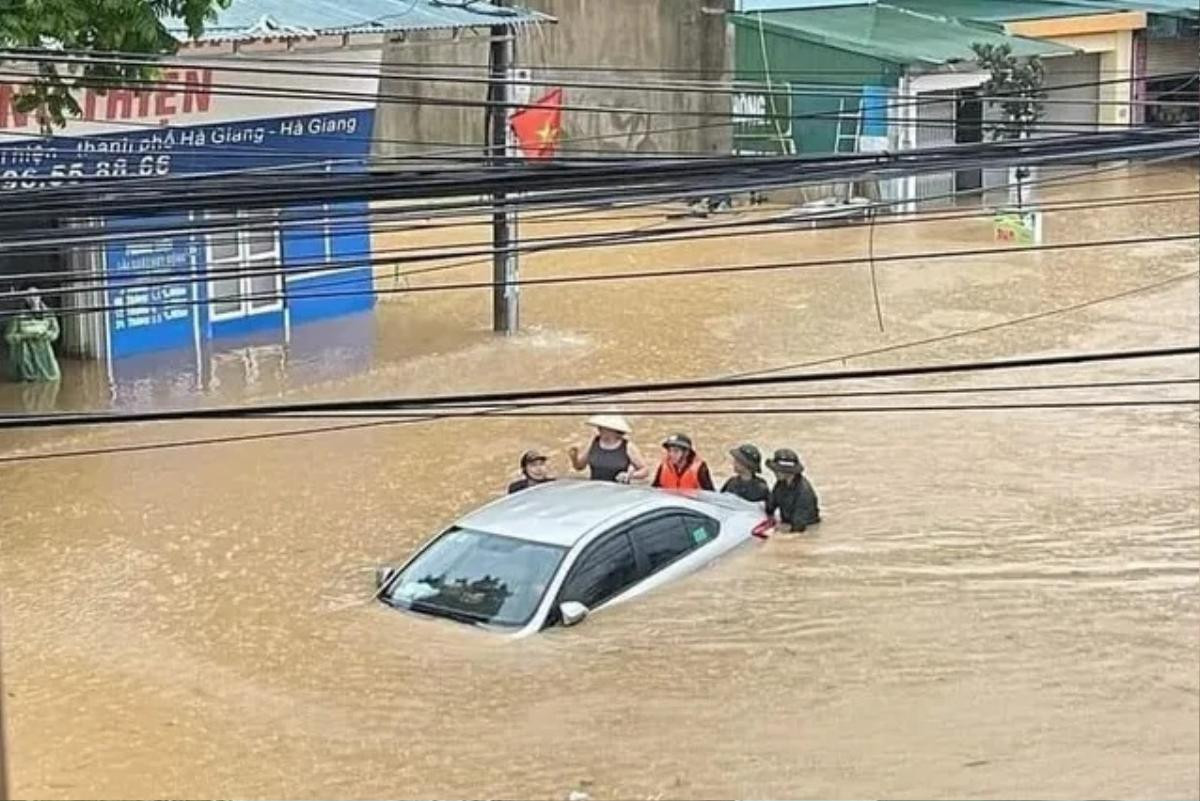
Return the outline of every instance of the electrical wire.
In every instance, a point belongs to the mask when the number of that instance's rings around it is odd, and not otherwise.
[[[472,250],[446,250],[470,246],[469,241],[436,246],[410,246],[339,253],[333,262],[321,257],[309,260],[273,261],[257,266],[214,267],[198,273],[195,269],[135,270],[113,273],[103,280],[89,282],[95,274],[77,271],[46,271],[4,274],[3,279],[16,284],[48,279],[58,282],[80,280],[64,288],[42,290],[44,298],[68,299],[110,289],[136,290],[197,285],[227,277],[282,277],[315,270],[327,275],[357,272],[369,267],[417,263],[469,256],[494,256],[493,247],[477,247]],[[814,225],[826,220],[838,223],[841,230],[867,226],[873,239],[875,225],[911,225],[992,217],[992,210],[977,210],[959,213],[930,212],[878,221],[871,207],[859,210],[868,220],[839,222],[834,213],[842,211],[784,214],[764,219],[740,220],[652,229],[641,227],[589,234],[572,234],[522,238],[521,244],[507,248],[506,252],[525,255],[566,250],[688,241],[695,242],[761,236],[773,236],[817,230]],[[1131,199],[1039,204],[1039,212],[1051,213],[1172,204],[1200,197],[1200,192],[1185,192]],[[394,232],[386,226],[359,224],[342,228],[331,227],[330,233],[376,235]],[[173,231],[138,237],[134,240],[191,237],[195,230]],[[208,233],[205,244],[210,248],[237,243],[237,235],[227,238]],[[328,236],[322,232],[303,235],[292,233],[288,241],[323,240]],[[22,296],[23,290],[0,291],[0,300]],[[150,308],[164,301],[148,302],[141,304],[126,304],[124,308]],[[874,250],[872,241],[867,263],[874,264]],[[129,238],[119,237],[115,241],[129,244]],[[221,302],[208,298],[197,302]]]
[[[640,383],[514,390],[483,393],[305,402],[131,412],[30,414],[0,418],[0,429],[63,426],[88,426],[135,423],[278,416],[284,414],[372,411],[397,411],[420,408],[536,401],[565,400],[586,396],[692,391],[727,388],[747,388],[797,383],[832,382],[938,375],[949,375],[1059,366],[1125,362],[1199,355],[1200,345],[1179,346],[980,361],[914,366],[907,366],[722,379],[698,379]]]
[[[980,408],[1006,408],[1006,404],[997,404],[999,405],[980,406]],[[1048,406],[1039,406],[1039,408],[1067,408],[1067,406],[1057,405],[1052,404]],[[1015,408],[1028,408],[1028,406],[1020,406],[1013,404],[1007,404]],[[952,406],[952,408],[968,408],[968,406]],[[1196,402],[1184,401],[1178,401],[1177,403],[1194,403]],[[888,410],[899,409],[894,406],[889,406]],[[780,410],[775,414],[784,414],[785,410]],[[807,414],[812,410],[804,410],[802,414]],[[1125,403],[1123,402],[1111,402],[1114,403]],[[875,410],[873,409],[863,409],[866,410]],[[1167,403],[1165,402],[1156,402],[1159,403]],[[1131,402],[1135,404],[1139,402]],[[729,414],[733,414],[732,410]],[[837,410],[841,412],[841,409]],[[474,413],[478,415],[478,412]],[[683,415],[683,412],[679,413]],[[1170,402],[1173,403],[1177,402]]]
[[[205,91],[214,96],[276,100],[308,100],[332,103],[361,102],[366,107],[412,106],[469,109],[517,111],[527,106],[515,101],[448,97],[415,94],[400,94],[380,92],[352,92],[345,90],[298,89],[288,90],[244,84],[214,82],[205,85]],[[707,119],[732,119],[736,116],[733,111],[681,108],[670,109],[629,106],[592,105],[565,102],[558,105],[559,110],[576,114],[620,114],[647,117],[673,117]],[[1127,128],[1129,123],[1117,122],[1060,120],[1053,123],[1036,123],[1031,130],[1065,132],[1111,128],[1120,129]],[[830,111],[756,115],[756,119],[771,119],[808,121],[821,120],[858,119],[858,112]],[[917,109],[943,102],[944,98],[897,101],[888,105],[889,110]],[[157,88],[166,85],[162,82],[130,78],[121,82],[129,87]],[[14,79],[28,77],[25,72],[0,69],[0,78]],[[908,117],[888,113],[879,118],[885,121],[909,121]],[[1073,106],[1108,103],[1108,101],[1072,101],[1065,101]],[[817,93],[818,97],[853,96],[852,90],[836,95]],[[184,91],[187,87],[185,83],[178,81],[169,84],[179,86],[175,91]],[[1128,106],[1131,101],[1122,101],[1117,105]],[[98,120],[86,120],[94,125]]]
[[[1170,128],[1146,126],[1124,128],[1118,133],[1078,134],[1056,137],[1043,137],[1023,142],[982,142],[978,143],[900,151],[892,155],[910,159],[920,154],[947,155],[992,154],[1013,151],[1061,151],[1064,145],[1083,147],[1082,143],[1111,146],[1120,142],[1157,141],[1166,138],[1187,138],[1196,126],[1189,123]],[[747,169],[782,162],[792,164],[828,163],[831,159],[840,158],[846,163],[867,158],[873,154],[847,153],[781,158],[768,156],[746,157],[698,156],[685,159],[609,159],[605,160],[560,158],[554,165],[536,165],[537,172],[545,173],[550,166],[555,170],[580,167],[620,169],[661,169],[668,166],[683,167],[696,162],[709,165],[722,161]],[[76,195],[93,196],[95,191],[107,183],[118,189],[126,187],[140,189],[179,181],[178,174],[147,178],[117,177],[97,178],[81,184],[56,187],[55,200]],[[213,171],[187,175],[192,180],[217,181],[228,187],[252,183],[259,173],[251,172],[239,182],[240,171]],[[329,170],[331,159],[327,157],[311,174],[300,172],[287,173],[299,179],[334,178],[344,181],[361,177],[361,171]],[[489,172],[490,160],[476,158],[460,160],[464,168],[473,168],[472,175]],[[505,161],[500,170],[492,168],[491,172],[507,174],[531,167],[521,159]],[[48,190],[31,189],[22,192],[22,196],[35,198]],[[429,175],[419,170],[408,170],[403,175]],[[372,174],[387,176],[395,171],[376,171]],[[24,180],[20,175],[7,182]],[[276,173],[277,169],[271,168],[263,172]],[[463,171],[448,171],[452,175]]]
[[[628,415],[634,413],[651,417],[775,416],[829,415],[871,413],[893,413],[1075,409],[1200,406],[1200,398],[1172,398],[1168,399],[1137,399],[995,403],[970,403],[927,405],[816,406],[810,407],[745,406],[737,407],[677,406],[649,409],[629,409],[618,405],[607,408],[609,414]],[[287,419],[331,419],[412,420],[420,416],[412,412],[386,412],[310,413],[280,415]],[[503,410],[489,414],[489,419],[523,419],[578,418],[580,412],[568,410]],[[472,410],[438,411],[432,418],[439,420],[478,418],[481,414]]]
[[[123,196],[92,192],[3,212],[1,216],[10,220],[32,221],[48,214],[86,216],[101,203],[109,216],[230,209],[249,210],[293,205],[311,207],[318,199],[327,202],[439,199],[520,192],[522,206],[569,205],[572,201],[626,199],[649,191],[688,196],[824,182],[868,175],[878,178],[1020,164],[1027,167],[1194,154],[1195,149],[1191,134],[1200,133],[1200,125],[1191,130],[1166,133],[1150,129],[976,146],[952,146],[882,154],[843,154],[833,157],[763,158],[750,165],[736,158],[612,165],[564,165],[549,169],[524,165],[500,170],[294,176],[285,186],[263,186],[260,181],[194,178],[164,183],[154,192],[145,191]]]
[[[201,438],[29,454],[0,456],[0,464],[20,463],[95,456],[107,456],[222,444],[238,444],[330,433],[341,433],[404,424],[410,424],[457,419],[487,420],[508,417],[531,417],[536,418],[578,416],[570,412],[553,413],[515,412],[492,414],[478,412],[456,413],[445,412],[434,415],[392,415],[361,423]],[[936,406],[908,406],[841,407],[753,410],[699,410],[677,409],[654,411],[655,416],[682,416],[697,417],[721,415],[789,415],[939,412],[1096,409],[1200,406],[1200,399],[1151,400],[1002,404],[959,404]]]
[[[730,378],[752,378],[834,364],[844,364],[849,361],[893,353],[903,350],[947,342],[961,338],[994,332],[1091,308],[1118,300],[1122,300],[1162,289],[1175,284],[1200,279],[1200,270],[1168,276],[1164,279],[1111,294],[1000,321],[900,343],[862,350],[852,354],[782,364],[730,374]]]
[[[243,226],[230,226],[215,222],[210,225],[193,223],[183,230],[169,225],[142,225],[131,230],[67,236],[67,230],[57,229],[53,237],[9,243],[0,250],[14,253],[45,252],[58,253],[64,243],[83,244],[100,244],[116,241],[139,241],[143,239],[157,239],[172,233],[195,233],[214,230],[241,231]],[[473,203],[427,206],[374,207],[368,210],[373,230],[379,230],[377,221],[446,218],[453,220],[466,220],[473,213],[491,212],[493,204],[491,200]],[[614,203],[573,204],[559,211],[524,211],[522,219],[535,221],[556,219],[558,215],[576,214],[581,212],[604,213],[616,208],[644,208],[677,196],[653,196]],[[1106,167],[1086,169],[1078,172],[1026,180],[1021,183],[1028,188],[1078,186],[1106,183],[1111,179],[1098,177],[1127,169],[1119,164]],[[922,203],[969,198],[1011,189],[1017,182],[999,184],[923,196]],[[939,210],[895,211],[907,204],[908,200],[874,201],[865,211],[891,209],[893,213],[918,216],[929,213],[943,213]],[[68,271],[43,271],[39,273],[19,274],[23,278],[45,278],[68,277],[81,273]],[[1143,164],[1151,166],[1191,157],[1182,155],[1146,160]],[[359,212],[331,213],[321,215],[330,219],[361,217]],[[1154,173],[1143,172],[1121,179],[1127,183],[1153,177]],[[294,222],[284,219],[275,223],[281,230],[297,226]],[[1160,193],[1136,195],[1149,199],[1159,197]],[[83,273],[82,278],[92,277],[90,273]],[[654,215],[653,219],[661,219],[663,215]],[[1115,200],[1126,196],[1108,197]],[[795,211],[795,206],[783,209]],[[46,250],[39,249],[44,242]]]
[[[887,263],[920,260],[933,260],[1115,247],[1200,240],[1200,234],[1172,234],[1111,240],[1095,240],[999,248],[889,254],[885,256],[806,260],[603,273],[522,279],[518,284],[523,287],[622,282],[707,275],[726,275],[868,264],[872,262]],[[297,290],[243,293],[236,297],[237,302],[288,301],[346,298],[370,295],[377,296],[434,293],[491,289],[506,283],[493,281],[471,281],[399,287],[374,287],[354,290],[308,291]],[[164,309],[207,306],[214,303],[227,302],[229,298],[188,299],[138,303],[99,303],[68,309],[61,312],[72,315],[160,307]],[[0,310],[0,319],[19,316],[25,313],[22,309]]]
[[[360,207],[336,209],[333,204],[311,204],[301,208],[284,210],[271,209],[270,226],[281,233],[291,231],[289,238],[301,235],[296,229],[313,228],[312,216],[319,216],[322,225],[333,227],[336,232],[354,233],[360,229],[354,226],[369,226],[372,232],[427,230],[457,226],[477,215],[491,212],[493,200],[453,204],[406,204],[394,206],[375,206],[364,210]],[[131,226],[124,224],[115,229],[102,229],[96,226],[74,229],[54,229],[40,235],[28,235],[0,244],[0,254],[58,253],[64,245],[80,246],[121,242],[126,243],[197,234],[208,234],[211,242],[229,241],[212,235],[222,233],[237,234],[245,229],[246,218],[193,219],[185,226],[171,218],[148,217]],[[650,192],[615,202],[571,202],[556,210],[523,209],[523,218],[532,221],[555,221],[573,214],[606,212],[614,208],[641,208],[679,199],[678,192]],[[1000,192],[1017,185],[1013,182],[927,195],[921,199],[922,204]],[[945,211],[924,209],[914,213],[895,209],[907,205],[907,199],[873,201],[861,208],[861,212],[884,211],[907,218]],[[839,209],[825,211],[789,206],[781,209],[778,218],[783,222],[813,220],[838,215]],[[1052,176],[1022,182],[1029,189],[1044,185],[1081,185],[1065,181],[1070,176]],[[1107,198],[1116,201],[1135,197],[1149,202],[1184,193],[1141,193]],[[79,271],[44,271],[40,274],[22,274],[22,277],[70,277]],[[443,224],[410,222],[433,218],[448,219]],[[1076,175],[1100,174],[1106,170],[1082,171]],[[390,230],[384,223],[389,222],[401,226]],[[355,225],[341,225],[348,220]]]
[[[92,65],[191,70],[214,70],[233,75],[288,76],[303,78],[409,81],[486,86],[497,81],[492,75],[477,76],[462,72],[454,74],[432,74],[427,70],[404,72],[388,71],[387,66],[358,62],[366,71],[342,71],[329,68],[329,62],[321,63],[324,68],[308,70],[256,65],[254,59],[193,61],[176,57],[168,59],[114,53],[110,51],[74,51],[77,55],[66,54],[62,51],[41,51],[29,49],[0,50],[0,58],[35,64],[69,64],[72,68]],[[677,81],[586,81],[557,79],[552,82],[501,78],[500,83],[538,88],[588,89],[718,95],[742,93],[748,88],[761,89],[761,85],[735,80],[729,83],[710,81],[685,82]],[[862,88],[858,84],[818,83],[805,82],[798,87],[793,83],[789,89],[776,91],[768,89],[769,94],[800,96],[837,97],[855,94]],[[1133,78],[1129,76],[1042,87],[1042,91],[1050,92],[1128,83],[1137,80],[1158,80],[1189,77],[1191,72],[1180,71]],[[129,85],[188,86],[184,81],[134,78]],[[1064,101],[1069,103],[1124,106],[1136,101],[1079,99]],[[1012,98],[1016,93],[1002,93],[978,96],[983,100],[1002,100]],[[246,85],[231,84],[229,88],[246,88]],[[770,77],[778,73],[770,70]]]
[[[541,71],[552,73],[577,73],[610,72],[615,74],[656,75],[691,75],[702,76],[695,82],[708,83],[715,76],[742,74],[765,74],[765,70],[745,69],[739,66],[733,70],[707,67],[698,69],[671,67],[652,67],[625,65],[566,64],[537,64],[532,66]],[[306,58],[296,52],[282,53],[263,52],[250,55],[238,54],[237,59],[264,63],[309,64],[319,69],[334,66],[362,67],[366,62],[361,60],[330,58],[325,55],[315,58]],[[380,64],[386,67],[397,67],[435,71],[446,70],[489,71],[489,66],[481,63],[422,61],[406,61],[390,58],[386,50],[382,53]],[[153,58],[153,53],[107,49],[102,51],[78,48],[64,48],[48,51],[44,48],[7,48],[15,54],[51,52],[86,58],[99,53],[109,56],[142,59]],[[833,68],[813,65],[802,68],[771,68],[771,74],[800,75],[877,76],[878,69]],[[1128,69],[1106,68],[1101,67],[1093,68],[1055,70],[1063,74],[1126,74]],[[469,44],[485,43],[490,39],[511,40],[510,36],[494,37],[484,34]],[[448,40],[441,42],[405,42],[404,49],[423,44],[438,45],[452,43]],[[167,61],[180,58],[178,54],[167,54],[161,57]]]
[[[1159,290],[1176,283],[1200,278],[1200,271],[1176,276],[1081,302],[970,329],[965,329],[931,337],[814,360],[769,368],[749,373],[731,374],[727,378],[740,378],[846,362],[872,356],[943,342],[1062,315]],[[284,439],[435,421],[427,417],[410,420],[385,420],[292,429],[262,433],[199,438],[32,454],[0,456],[0,464],[150,452],[161,450]],[[590,401],[594,398],[583,397],[569,402]],[[481,418],[490,413],[486,410],[478,413]]]
[[[1142,379],[1014,385],[1010,384],[909,389],[812,392],[801,393],[775,392],[755,394],[706,394],[702,396],[639,398],[622,398],[619,402],[624,414],[655,415],[660,407],[675,409],[680,402],[707,405],[742,403],[754,404],[748,411],[773,408],[762,404],[779,401],[971,395],[1006,393],[1033,393],[1126,388],[1200,386],[1200,378],[1185,378]],[[600,407],[611,411],[614,402],[611,397],[572,399],[564,402],[459,404],[450,407],[439,405],[427,410],[405,410],[404,414],[431,414],[444,411],[464,412],[478,410],[481,406],[494,413],[564,406],[576,409],[569,413],[578,417],[578,407]],[[302,412],[272,414],[273,418],[310,419],[334,416],[341,417],[385,417],[395,412],[357,411],[318,413]],[[0,415],[0,419],[20,417],[20,415]],[[742,407],[725,406],[731,413]]]
[[[233,158],[236,155],[251,155],[255,158],[260,160],[264,156],[261,148],[246,154],[240,153],[235,149],[221,148],[223,154]],[[828,117],[832,119],[843,117],[841,113],[831,115],[825,112],[820,112],[814,115],[814,118]],[[917,124],[925,127],[946,124],[951,125],[954,123],[946,123],[931,121],[922,121]],[[1087,129],[1095,130],[1097,126],[1089,124],[1083,125]],[[1054,90],[1072,88],[1072,85],[1061,87],[1054,87]],[[191,149],[182,154],[185,158],[190,153],[195,153]],[[280,169],[290,169],[289,165],[280,165]],[[286,151],[279,151],[281,158],[285,157]],[[612,111],[615,109],[604,107],[608,111]],[[934,101],[913,101],[921,103]],[[1123,123],[1116,127],[1125,127]],[[1048,132],[1049,128],[1043,128],[1043,130]],[[244,67],[238,67],[241,69],[251,69]],[[1049,99],[1046,102],[1056,102]],[[1074,103],[1076,101],[1063,101]],[[662,112],[665,113],[675,113],[673,112]],[[855,117],[858,112],[854,112]],[[909,120],[905,118],[906,123]]]
[[[905,226],[993,217],[995,210],[987,208],[959,211],[928,209],[906,212],[887,209],[900,203],[890,201],[853,206],[845,205],[826,209],[782,208],[776,214],[764,209],[752,218],[740,211],[710,219],[666,211],[653,214],[570,217],[552,212],[521,217],[527,226],[639,222],[636,226],[603,231],[526,237],[505,252],[539,252],[556,250],[559,243],[584,245],[625,237],[623,244],[642,244],[653,241],[705,240],[744,236],[805,232],[825,222],[848,230],[873,224],[845,213],[874,218],[875,226]],[[0,250],[0,256],[55,255],[67,244],[80,253],[99,254],[106,247],[187,238],[194,245],[211,248],[236,245],[246,234],[246,223],[262,222],[293,246],[338,236],[420,234],[443,230],[471,229],[484,224],[478,219],[459,216],[452,221],[437,223],[413,223],[405,217],[389,222],[389,215],[354,211],[307,219],[274,219],[237,218],[237,225],[209,219],[185,227],[138,228],[131,232],[120,230],[81,239],[64,236],[56,246],[39,242]],[[339,250],[329,259],[295,259],[256,267],[210,268],[200,275],[193,268],[123,270],[92,286],[76,284],[55,294],[75,294],[81,291],[145,279],[180,278],[156,285],[198,282],[205,276],[236,275],[283,275],[311,269],[357,269],[371,264],[360,259],[401,254],[421,254],[420,262],[456,258],[458,254],[444,255],[443,249],[478,246],[477,238],[434,244],[371,248],[367,250]],[[1174,204],[1200,196],[1200,191],[1178,191],[1140,195],[1128,194],[1082,199],[1070,198],[1039,203],[1036,209],[1044,214]],[[57,283],[97,279],[95,271],[67,269],[4,273],[10,283],[47,279]],[[646,226],[647,220],[660,224],[677,223],[668,229]]]
[[[724,403],[750,403],[759,404],[776,401],[906,397],[1011,393],[1031,393],[1128,388],[1170,387],[1200,385],[1200,377],[1185,378],[1137,379],[1123,380],[1049,383],[1016,385],[1004,384],[907,389],[811,392],[800,393],[780,392],[753,395],[739,394],[709,394],[699,397],[624,398],[619,402],[632,414],[650,415],[657,413],[653,407],[689,402],[705,404]],[[477,413],[481,407],[492,413],[555,406],[569,406],[573,408],[591,406],[612,407],[612,398],[577,398],[562,402],[466,403],[449,406],[439,404],[427,410],[406,410],[405,415],[428,416],[441,411],[471,411]],[[290,419],[306,419],[323,416],[318,413],[272,413],[271,418]],[[349,416],[382,417],[392,413],[367,412],[328,412],[325,416]],[[27,416],[21,413],[0,413],[0,420],[11,419],[20,420]]]

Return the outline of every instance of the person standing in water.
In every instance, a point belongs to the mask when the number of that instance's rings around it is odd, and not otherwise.
[[[715,489],[708,466],[699,456],[689,435],[678,433],[669,437],[662,443],[665,455],[656,472],[651,485],[657,488],[687,490],[704,490],[711,491]]]
[[[29,382],[57,382],[62,375],[52,345],[59,338],[60,330],[58,322],[43,301],[37,288],[31,287],[24,293],[24,308],[20,313],[8,320],[4,330],[4,338],[8,346],[9,369],[13,380]]]
[[[735,475],[722,486],[721,492],[732,494],[754,503],[766,503],[770,495],[770,490],[767,483],[759,474],[762,468],[762,458],[759,449],[751,444],[743,444],[731,450],[730,454]]]
[[[571,447],[568,451],[569,461],[575,470],[588,469],[592,480],[622,483],[645,479],[649,473],[646,462],[635,445],[627,439],[632,430],[623,416],[612,414],[603,414],[588,418],[588,424],[596,429],[596,434],[586,449]]]
[[[820,522],[819,502],[815,491],[804,474],[804,467],[795,451],[788,449],[775,450],[773,459],[767,459],[767,466],[775,473],[777,480],[766,503],[766,511],[769,516],[778,515],[781,525],[777,530],[781,533],[794,532],[804,532],[807,528]]]
[[[523,454],[520,461],[520,468],[523,476],[509,485],[507,491],[509,495],[540,484],[546,483],[555,480],[549,474],[547,467],[548,457],[536,450],[530,450]]]

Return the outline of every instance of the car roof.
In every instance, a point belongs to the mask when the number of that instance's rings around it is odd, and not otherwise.
[[[623,519],[662,506],[696,508],[689,502],[711,493],[698,493],[696,498],[681,496],[661,490],[642,486],[631,486],[599,481],[559,480],[536,486],[501,498],[461,518],[456,526],[500,535],[564,547],[573,546],[598,526]],[[728,514],[728,510],[705,503],[708,513],[723,519]]]

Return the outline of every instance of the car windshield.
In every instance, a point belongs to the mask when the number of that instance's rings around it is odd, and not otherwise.
[[[452,528],[430,545],[392,581],[383,598],[391,605],[466,622],[521,628],[530,621],[566,552],[564,548],[462,528]]]

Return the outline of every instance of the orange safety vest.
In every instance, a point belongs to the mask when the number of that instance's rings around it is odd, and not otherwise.
[[[678,472],[668,458],[664,458],[660,465],[658,477],[659,487],[664,489],[697,490],[701,488],[699,477],[699,471],[704,462],[698,456],[694,455],[691,461],[682,473]]]

